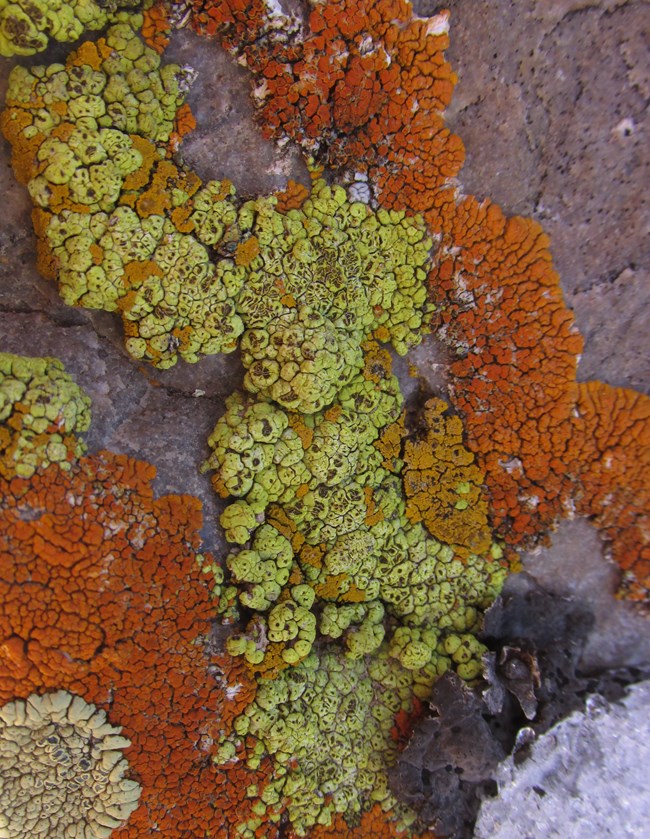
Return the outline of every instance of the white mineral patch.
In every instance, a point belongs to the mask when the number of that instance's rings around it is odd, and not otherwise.
[[[592,699],[585,713],[575,713],[551,729],[533,745],[530,758],[516,768],[511,757],[502,763],[497,772],[499,798],[483,801],[475,831],[475,839],[592,839],[619,839],[647,837],[650,820],[650,724],[650,682],[645,682],[632,687],[624,701],[611,706],[598,698]]]

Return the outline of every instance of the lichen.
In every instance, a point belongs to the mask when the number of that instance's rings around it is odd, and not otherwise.
[[[103,28],[108,22],[120,17],[120,10],[133,9],[140,5],[139,0],[74,0],[67,2],[60,0],[0,0],[0,56],[28,56],[44,50],[51,39],[60,42],[69,42],[77,40],[86,30],[98,30]]]
[[[65,371],[62,363],[55,358],[34,358],[0,353],[0,474],[4,477],[18,476],[28,478],[39,468],[55,463],[63,470],[71,469],[71,462],[85,451],[85,445],[76,435],[88,430],[90,423],[90,400]]]
[[[261,685],[254,700],[234,722],[234,734],[222,743],[215,760],[227,767],[237,740],[244,736],[251,745],[247,762],[252,769],[257,767],[263,755],[268,754],[273,758],[273,769],[263,790],[252,788],[247,793],[253,801],[253,816],[239,827],[240,836],[253,837],[259,829],[280,820],[274,808],[285,808],[296,836],[307,836],[315,826],[329,824],[338,812],[353,824],[367,806],[368,801],[379,802],[384,811],[390,810],[395,830],[403,829],[413,820],[406,809],[399,806],[388,789],[386,766],[397,754],[397,746],[391,735],[395,714],[412,708],[413,675],[384,654],[364,660],[340,657],[332,651],[311,654],[296,667]]]
[[[0,814],[0,833],[8,839],[22,839],[27,836],[77,836],[108,837],[125,822],[137,807],[141,791],[140,785],[127,777],[129,766],[121,751],[132,744],[121,733],[122,729],[108,722],[105,712],[88,703],[80,696],[61,690],[43,695],[32,694],[25,700],[11,701],[0,708],[0,794],[3,804]]]
[[[245,632],[231,637],[227,646],[232,655],[243,655],[254,670],[269,677],[307,657],[317,637],[336,640],[349,658],[360,658],[376,651],[384,641],[407,669],[426,671],[425,682],[452,665],[469,680],[479,673],[482,647],[471,640],[482,610],[497,593],[505,574],[500,547],[489,538],[478,470],[467,470],[472,455],[461,457],[463,479],[475,482],[473,495],[465,492],[461,523],[445,532],[455,537],[446,541],[428,535],[421,525],[410,521],[401,479],[403,461],[398,456],[385,460],[381,438],[397,431],[397,456],[401,451],[403,400],[387,352],[373,342],[365,344],[364,368],[340,392],[338,402],[313,415],[288,412],[271,402],[237,393],[227,400],[227,409],[208,440],[213,452],[203,469],[214,470],[213,483],[220,495],[236,497],[220,517],[227,539],[238,547],[226,559],[228,574],[220,594],[220,609],[229,621],[236,617],[235,603],[250,618]],[[464,451],[459,443],[458,420],[443,422],[438,442],[440,451]],[[478,553],[467,546],[477,543],[477,532],[482,540]],[[458,475],[448,478],[456,486]]]
[[[246,392],[233,393],[209,440],[205,469],[222,499],[231,499],[220,518],[230,549],[224,563],[198,552],[199,502],[177,495],[154,500],[149,465],[106,453],[83,459],[72,432],[84,429],[84,405],[66,377],[55,377],[52,413],[61,400],[78,405],[64,457],[48,450],[57,430],[48,424],[44,446],[10,418],[27,416],[11,370],[7,426],[27,440],[14,472],[0,475],[0,695],[8,700],[63,686],[113,711],[129,732],[131,768],[143,785],[141,804],[119,835],[237,835],[275,837],[288,821],[296,835],[390,836],[413,831],[413,814],[396,805],[387,786],[387,771],[421,701],[439,676],[451,668],[466,680],[475,680],[484,649],[477,636],[482,614],[502,584],[511,554],[503,544],[530,545],[565,511],[575,509],[591,514],[613,542],[627,593],[642,598],[647,580],[647,400],[595,383],[576,385],[576,358],[582,345],[565,305],[542,228],[524,218],[509,219],[492,203],[461,195],[454,179],[464,151],[443,124],[456,76],[446,62],[447,14],[427,20],[414,16],[407,0],[313,2],[301,23],[264,0],[194,0],[191,24],[203,34],[215,35],[256,77],[255,100],[266,135],[296,139],[314,158],[310,190],[294,183],[275,195],[243,201],[228,180],[201,183],[174,155],[185,133],[195,124],[184,99],[192,75],[157,54],[164,49],[172,17],[160,3],[83,44],[64,63],[14,69],[1,125],[13,148],[13,167],[34,201],[39,268],[56,281],[66,303],[118,312],[133,357],[163,367],[240,347]],[[451,404],[431,399],[419,416],[407,416],[388,350],[376,342],[390,343],[402,355],[431,327],[453,348]],[[224,625],[238,624],[217,658],[207,641],[216,612]]]
[[[11,822],[11,836],[63,835],[63,828],[80,822],[79,806],[97,826],[66,835],[105,836],[131,813],[119,836],[139,839],[160,830],[168,837],[218,835],[224,824],[248,817],[245,789],[265,775],[242,767],[223,776],[205,759],[214,751],[213,742],[228,732],[233,718],[251,701],[256,687],[237,660],[211,655],[205,647],[213,616],[209,590],[220,570],[213,556],[199,552],[200,502],[192,497],[168,495],[155,500],[151,484],[156,470],[144,462],[106,452],[70,461],[67,472],[55,464],[37,470],[28,478],[0,476],[0,670],[0,703],[9,703],[0,713],[1,732],[25,706],[29,715],[42,704],[44,719],[51,711],[63,726],[61,737],[74,737],[67,709],[77,712],[80,700],[48,700],[60,690],[83,697],[96,721],[90,751],[92,760],[112,759],[130,741],[127,752],[132,781],[122,783],[123,763],[111,764],[107,787],[104,768],[88,790],[84,774],[76,782],[62,748],[58,768],[47,768],[57,744],[31,748],[23,723],[5,747],[0,733],[0,758],[10,762],[1,768],[2,812]],[[41,798],[33,777],[48,771],[57,771],[54,791]],[[28,786],[14,787],[16,772],[33,759],[41,761]],[[106,711],[123,726],[129,741],[115,738],[104,724]],[[129,805],[139,784],[142,788],[137,810]],[[16,762],[15,735],[21,748],[21,762]],[[40,700],[27,699],[34,694],[48,694]],[[105,733],[104,747],[97,739]]]

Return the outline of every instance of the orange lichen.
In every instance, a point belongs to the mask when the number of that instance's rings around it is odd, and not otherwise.
[[[623,571],[621,594],[631,599],[648,601],[650,594],[650,398],[630,390],[614,388],[600,382],[579,383],[575,415],[572,419],[572,468],[577,484],[574,501],[577,514],[590,515],[611,543],[612,555]]]
[[[258,239],[254,236],[250,236],[245,240],[239,243],[236,248],[235,255],[235,261],[237,265],[243,266],[247,266],[260,254],[260,248]]]
[[[103,38],[96,42],[88,41],[83,42],[77,49],[70,54],[69,59],[71,63],[78,64],[79,66],[88,65],[94,70],[98,70],[104,60],[110,56],[111,50]]]
[[[369,810],[362,814],[358,826],[350,827],[341,815],[337,814],[329,826],[316,826],[309,832],[310,839],[361,839],[397,839],[402,835],[407,835],[412,839],[436,839],[435,834],[429,831],[419,833],[409,832],[405,833],[398,828],[395,818],[382,810],[380,805],[376,804]],[[289,832],[290,839],[299,839],[293,832]]]
[[[398,473],[401,468],[401,455],[402,441],[405,435],[405,413],[403,412],[399,420],[387,426],[382,432],[379,438],[373,444],[383,456],[382,466],[392,472]]]
[[[171,28],[169,9],[166,3],[161,0],[157,0],[150,8],[143,10],[143,24],[141,29],[141,33],[146,43],[158,53],[162,54],[168,45],[170,40]]]
[[[484,475],[474,462],[475,457],[463,444],[463,427],[459,417],[447,415],[449,406],[441,399],[431,399],[425,404],[422,419],[425,434],[420,440],[406,441],[404,453],[405,468],[403,474],[404,488],[407,499],[406,513],[410,521],[423,523],[434,537],[459,549],[479,554],[489,550],[492,540],[488,519],[487,499],[482,491]]]
[[[367,512],[363,522],[370,528],[384,519],[384,513],[380,505],[377,504],[374,498],[374,491],[372,487],[366,486],[364,489],[364,493]]]
[[[341,0],[315,5],[309,16],[307,34],[301,39],[280,40],[272,37],[274,21],[269,22],[263,2],[194,0],[193,27],[201,34],[218,36],[225,47],[242,57],[259,81],[255,96],[263,129],[269,137],[286,135],[324,156],[321,162],[367,172],[382,196],[398,195],[405,189],[404,205],[416,210],[409,199],[425,182],[428,188],[440,188],[459,171],[464,155],[462,142],[445,127],[441,114],[449,104],[456,77],[443,55],[448,43],[446,11],[429,20],[413,16],[411,4],[405,0],[382,0],[375,2]],[[410,171],[411,181],[404,185],[404,171]]]
[[[124,177],[120,201],[123,202],[125,195],[132,191],[137,192],[148,184],[151,176],[151,171],[158,159],[156,146],[149,140],[138,135],[130,134],[129,138],[135,148],[142,157],[142,162],[138,168]]]
[[[51,214],[37,208],[32,209],[32,220],[36,237],[36,265],[39,272],[47,279],[53,280],[57,277],[59,266],[59,261],[48,244],[46,233],[47,227],[51,218]]]
[[[339,574],[326,577],[323,582],[316,585],[314,590],[319,597],[325,600],[337,600],[342,599],[341,594],[349,589],[350,583],[346,574]]]
[[[326,547],[323,545],[312,546],[307,544],[304,544],[301,549],[300,554],[301,563],[304,563],[309,566],[316,568],[321,568],[323,557],[326,552]]]
[[[201,517],[199,501],[188,496],[152,497],[153,466],[122,456],[106,453],[80,459],[67,474],[54,465],[29,479],[0,480],[0,596],[4,605],[0,618],[0,702],[59,687],[77,693],[119,718],[132,742],[127,759],[143,788],[140,807],[117,834],[121,837],[145,837],[159,831],[167,837],[230,835],[228,823],[237,823],[247,811],[245,787],[262,781],[263,775],[241,767],[228,774],[218,787],[210,756],[213,743],[254,696],[254,686],[240,663],[229,659],[212,660],[206,650],[212,612],[207,586],[200,578],[197,552]]]
[[[277,200],[276,207],[277,211],[281,213],[285,213],[292,209],[299,209],[310,195],[310,190],[302,184],[290,178],[285,189],[274,194]]]
[[[183,139],[196,128],[196,120],[191,110],[189,105],[186,103],[181,105],[176,114],[173,131],[168,144],[169,148],[168,154],[170,155],[178,150]]]
[[[498,533],[513,544],[521,543],[550,526],[561,512],[562,498],[568,489],[567,468],[562,456],[570,433],[569,419],[576,399],[575,371],[582,340],[562,296],[558,276],[552,267],[548,239],[537,223],[518,217],[508,219],[497,206],[469,197],[457,205],[447,204],[437,223],[442,238],[430,279],[431,292],[440,312],[440,333],[461,356],[451,364],[453,403],[463,414],[469,448],[476,453],[479,468],[485,471],[493,519]]]

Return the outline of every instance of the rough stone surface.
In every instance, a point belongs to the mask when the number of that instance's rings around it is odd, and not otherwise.
[[[452,13],[450,58],[461,79],[447,120],[467,146],[467,160],[460,177],[463,191],[494,199],[509,212],[536,216],[550,234],[555,263],[587,344],[578,375],[646,391],[650,390],[650,339],[647,328],[650,293],[644,185],[648,183],[648,66],[642,43],[650,17],[646,3],[621,0],[448,0],[418,0],[422,14],[449,7]],[[53,286],[36,273],[29,197],[10,172],[8,146],[0,137],[0,193],[3,197],[0,230],[0,351],[57,356],[93,400],[93,422],[87,440],[91,451],[106,447],[151,461],[158,468],[157,491],[198,494],[205,506],[205,545],[223,555],[217,524],[219,505],[208,480],[196,470],[207,455],[207,435],[223,409],[224,398],[243,378],[237,355],[213,357],[160,372],[126,357],[118,319],[109,314],[65,307]],[[540,741],[539,762],[531,764],[516,795],[514,769],[504,769],[501,800],[487,803],[477,836],[593,836],[597,811],[601,836],[643,836],[650,814],[647,778],[649,687],[635,688],[626,703],[598,716],[580,714],[567,721],[567,735],[551,732]],[[277,150],[264,141],[252,118],[247,74],[209,44],[202,44],[186,32],[175,35],[169,58],[193,65],[200,73],[189,97],[200,127],[183,145],[183,157],[204,177],[230,177],[244,195],[281,188],[288,176],[306,182],[305,169],[294,149]],[[549,589],[578,599],[593,610],[597,621],[582,658],[585,669],[650,663],[649,620],[613,598],[617,576],[594,529],[584,521],[563,522],[549,547],[524,558],[524,567]],[[444,397],[445,353],[429,338],[411,359],[431,372],[424,387]],[[67,50],[58,47],[23,63],[34,64],[59,59]],[[0,63],[0,95],[3,99],[10,61]],[[407,397],[415,402],[418,383],[411,378]],[[400,379],[408,381],[408,364],[400,362]],[[573,798],[565,790],[585,789],[585,796]],[[568,819],[555,829],[552,820],[565,814]],[[486,818],[509,819],[510,829]],[[554,817],[545,809],[554,801]]]
[[[572,714],[540,738],[532,747],[530,757],[518,766],[513,758],[508,758],[497,769],[498,798],[484,800],[475,829],[475,839],[531,839],[570,836],[574,839],[591,839],[595,837],[647,837],[647,826],[650,819],[650,776],[647,771],[650,755],[650,681],[631,687],[628,696],[620,703],[609,706],[597,696],[590,698],[585,712]]]
[[[619,667],[650,667],[650,615],[641,611],[634,604],[616,599],[614,595],[619,583],[620,569],[607,557],[607,549],[593,525],[587,519],[563,520],[553,535],[550,547],[539,548],[522,556],[523,569],[530,574],[549,592],[571,599],[594,614],[594,626],[587,639],[580,664],[581,669],[587,672]]]
[[[254,108],[249,96],[252,86],[251,75],[238,65],[212,41],[198,37],[188,30],[181,30],[175,34],[166,55],[166,60],[199,69],[199,76],[189,92],[187,100],[197,121],[197,129],[183,142],[182,157],[204,180],[229,178],[234,183],[240,195],[250,197],[284,188],[289,177],[309,185],[309,176],[305,164],[297,148],[287,144],[281,149],[263,139],[260,129],[253,124]]]

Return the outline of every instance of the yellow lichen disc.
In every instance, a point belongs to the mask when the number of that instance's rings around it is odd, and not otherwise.
[[[129,766],[121,751],[130,745],[130,741],[120,735],[122,729],[107,722],[106,713],[81,698],[61,690],[41,696],[34,694],[24,700],[12,701],[0,708],[0,838],[5,839],[22,839],[29,837],[48,839],[100,839],[108,836],[125,822],[137,806],[141,791],[139,783],[126,777]]]

